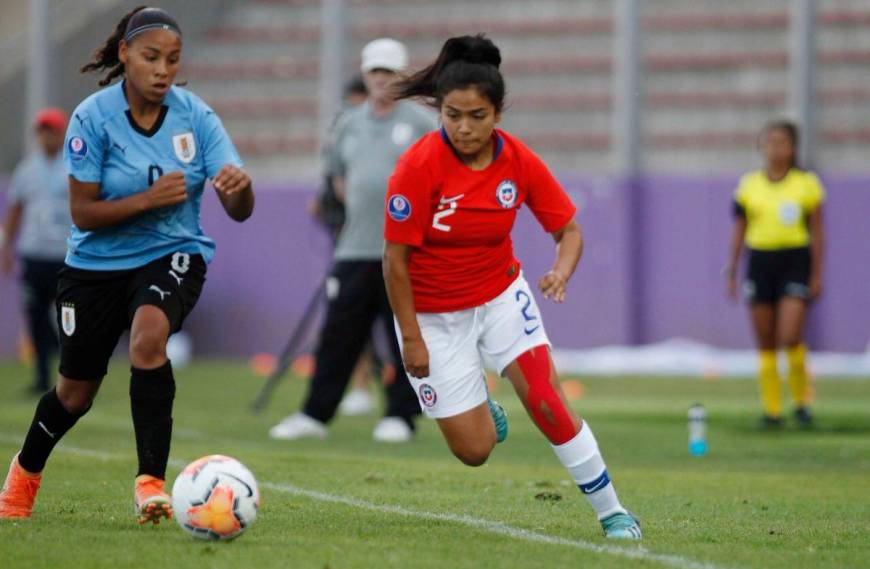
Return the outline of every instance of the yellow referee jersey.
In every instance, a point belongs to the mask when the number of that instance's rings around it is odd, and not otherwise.
[[[735,201],[740,210],[745,214],[747,221],[745,240],[747,247],[758,250],[773,250],[803,247],[809,245],[810,237],[807,225],[807,217],[818,208],[825,198],[825,191],[816,175],[812,172],[792,168],[783,179],[777,182],[771,182],[764,170],[753,171],[743,176],[735,192]]]

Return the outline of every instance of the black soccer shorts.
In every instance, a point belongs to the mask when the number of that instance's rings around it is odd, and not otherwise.
[[[170,323],[170,333],[180,330],[184,320],[194,307],[202,291],[207,268],[201,255],[176,252],[134,269],[115,271],[84,270],[65,266],[60,274],[56,304],[60,342],[60,373],[67,378],[82,380],[100,380],[106,375],[108,362],[122,333],[131,326],[136,310],[142,305],[155,305],[165,313]]]
[[[779,250],[765,251],[751,249],[749,255],[747,276],[744,282],[744,295],[750,303],[774,304],[784,297],[793,297],[803,299],[809,299],[810,250],[806,247]]]

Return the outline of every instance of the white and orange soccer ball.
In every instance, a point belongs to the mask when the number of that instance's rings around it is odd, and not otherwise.
[[[185,467],[175,480],[172,492],[174,516],[183,529],[195,537],[208,540],[227,540],[235,538],[245,531],[255,520],[260,503],[260,495],[254,475],[240,462],[230,457],[221,455],[209,455],[196,460]]]

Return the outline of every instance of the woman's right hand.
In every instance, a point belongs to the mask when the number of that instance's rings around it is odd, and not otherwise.
[[[159,177],[149,189],[143,193],[145,200],[145,209],[150,210],[180,204],[187,200],[186,184],[183,172],[179,171],[173,171]]]
[[[730,274],[728,277],[728,296],[730,300],[734,301],[738,301],[738,280],[736,274]]]
[[[422,338],[416,338],[412,339],[407,339],[403,340],[403,357],[405,370],[411,376],[415,378],[421,379],[429,376],[429,354],[425,342]]]

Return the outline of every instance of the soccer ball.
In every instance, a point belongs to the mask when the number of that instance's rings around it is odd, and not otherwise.
[[[220,455],[209,455],[196,460],[185,467],[175,480],[172,492],[172,503],[175,517],[182,528],[197,538],[209,540],[230,540],[241,534],[254,522],[260,502],[259,490],[254,476],[244,465],[231,457]]]

